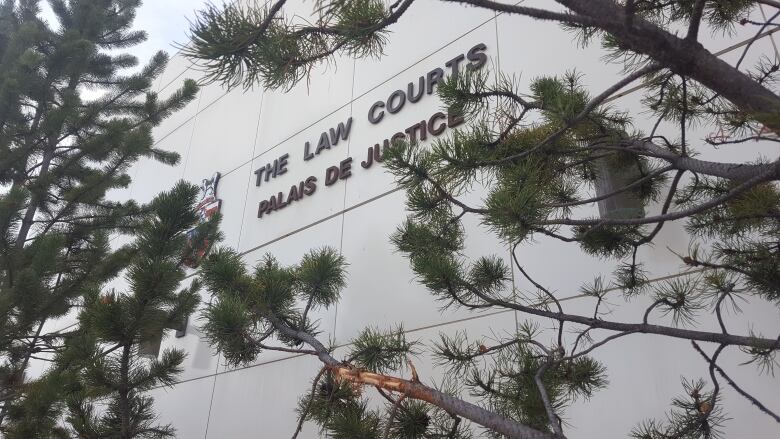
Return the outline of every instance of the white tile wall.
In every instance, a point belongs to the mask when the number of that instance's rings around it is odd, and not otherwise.
[[[179,376],[179,380],[189,380],[216,373],[219,357],[217,353],[208,343],[200,329],[203,323],[200,317],[201,311],[207,307],[211,299],[209,293],[205,290],[200,292],[201,296],[201,302],[196,313],[189,319],[185,337],[176,338],[174,330],[166,330],[161,345],[161,352],[169,348],[182,349],[187,355],[182,366],[185,371]],[[193,278],[186,279],[184,284],[189,285]]]
[[[441,304],[421,285],[417,282],[407,259],[400,255],[389,241],[390,236],[407,215],[402,208],[405,194],[396,192],[360,208],[347,212],[344,219],[343,253],[350,265],[350,283],[344,291],[339,307],[335,336],[340,344],[346,342],[367,326],[386,328],[401,324],[408,329],[417,328],[439,322],[462,318],[472,314],[465,310],[452,308],[441,310]],[[470,240],[467,252],[478,256],[483,254],[492,239],[488,239],[480,243]]]
[[[172,388],[160,388],[150,392],[154,400],[154,407],[159,415],[158,424],[171,424],[176,430],[176,437],[181,438],[193,439],[205,437],[206,429],[209,418],[211,398],[214,384],[214,377],[183,382]]]
[[[250,437],[277,438],[291,436],[296,429],[295,409],[299,395],[303,394],[311,385],[311,380],[318,372],[320,365],[317,360],[304,357],[291,361],[281,361],[241,370],[231,371],[217,376],[209,423],[208,434],[204,437],[213,439]],[[314,428],[308,426],[299,437],[304,438],[317,438]],[[273,404],[267,404],[271,399]]]
[[[194,129],[186,163],[184,175],[187,180],[198,181],[203,178],[209,178],[217,169],[224,174],[249,162],[253,154],[258,127],[258,119],[261,110],[262,92],[256,91],[242,93],[238,92],[230,93],[200,111]]]
[[[363,202],[389,190],[394,187],[394,177],[377,163],[364,170],[359,164],[367,158],[367,149],[377,144],[383,145],[384,139],[390,139],[396,132],[401,132],[441,111],[446,112],[441,101],[437,95],[424,93],[418,102],[414,103],[407,99],[402,109],[394,115],[385,110],[384,118],[377,124],[369,123],[368,114],[374,103],[379,101],[386,102],[391,94],[397,90],[408,92],[408,85],[411,81],[416,92],[419,86],[419,78],[434,69],[441,68],[448,74],[450,69],[444,64],[458,54],[464,54],[478,43],[484,43],[487,47],[485,53],[489,58],[489,62],[484,68],[493,70],[498,54],[494,26],[484,25],[471,32],[467,37],[447,45],[419,62],[412,68],[404,71],[361,96],[356,98],[353,104],[354,130],[349,154],[354,160],[355,176],[346,182],[346,204],[350,206]],[[448,128],[439,138],[449,137],[454,130]],[[431,144],[437,138],[430,134],[426,143]]]
[[[606,64],[597,44],[584,50],[555,24],[436,2],[418,1],[393,29],[383,58],[355,61],[343,59],[314,68],[311,78],[288,91],[234,89],[228,93],[216,83],[202,88],[198,100],[154,131],[160,147],[182,153],[182,164],[173,168],[147,162],[134,167],[130,195],[143,203],[182,177],[195,183],[217,171],[224,173],[218,193],[223,202],[225,245],[236,247],[250,266],[269,251],[286,264],[296,263],[307,250],[325,245],[340,249],[350,263],[348,285],[338,306],[314,314],[321,319],[322,339],[333,338],[343,344],[367,325],[387,328],[400,322],[409,330],[456,321],[443,326],[410,333],[428,345],[439,333],[466,329],[474,338],[513,330],[518,317],[512,312],[488,316],[454,310],[441,311],[429,293],[415,281],[408,262],[387,240],[405,216],[403,192],[393,192],[392,177],[376,165],[368,170],[359,167],[367,148],[440,110],[441,104],[436,96],[428,96],[373,126],[366,117],[370,105],[399,89],[478,43],[486,43],[491,63],[515,77],[522,88],[539,75],[561,74],[575,66],[594,95],[617,80],[621,66]],[[178,428],[181,438],[289,437],[295,428],[294,404],[320,366],[315,360],[268,351],[247,368],[227,369],[200,338],[195,322],[184,339],[166,338],[164,346],[178,346],[189,351],[183,382],[171,389],[155,391],[159,411]],[[602,348],[595,355],[607,364],[612,385],[589,401],[576,403],[566,414],[572,437],[624,437],[643,418],[662,418],[671,397],[680,393],[679,377],[706,377],[706,367],[686,342],[638,334]],[[616,262],[589,257],[563,243],[540,236],[518,250],[518,256],[531,275],[563,297],[575,296],[581,284],[611,273]],[[679,272],[681,267],[665,247],[684,252],[688,240],[679,223],[667,224],[656,245],[639,253],[654,277]],[[723,391],[734,421],[729,424],[728,437],[770,437],[776,426],[728,388]],[[769,404],[778,405],[776,383],[769,377],[758,376],[750,366],[737,366],[746,359],[733,349],[724,355],[724,365],[736,380]],[[511,263],[507,247],[474,218],[467,216],[466,257],[497,254]],[[312,175],[318,177],[316,193],[259,219],[257,213],[258,203]],[[751,144],[708,150],[704,158],[727,161],[779,156],[778,145]],[[303,144],[308,141],[314,148],[321,134],[352,116],[351,137],[309,161],[303,161]],[[751,304],[748,311],[755,321],[734,324],[734,333],[746,333],[752,328],[771,334],[778,333],[776,308]],[[647,304],[643,299],[624,303],[617,292],[610,294],[606,319],[635,322]],[[164,96],[186,77],[200,78],[185,58],[175,57],[157,85]],[[253,171],[284,154],[289,154],[288,172],[256,187]],[[324,185],[325,169],[351,156],[353,176],[328,187]],[[288,4],[288,15],[295,20],[310,20],[311,1],[299,1]],[[581,298],[563,302],[566,312],[590,312],[594,302]],[[415,360],[422,377],[435,379],[439,372],[429,358]],[[635,93],[614,103],[637,114],[640,93]],[[726,46],[724,37],[708,35],[707,46],[715,50]],[[515,286],[523,293],[533,289],[514,268]],[[709,128],[695,128],[690,141],[699,147]],[[640,114],[635,121],[637,129],[649,130],[654,121]],[[477,189],[465,199],[479,205],[485,191]],[[310,425],[300,437],[319,437]],[[546,7],[550,2],[535,0],[525,4]],[[768,40],[756,46],[770,54]],[[739,49],[724,58],[735,62]],[[653,315],[653,320],[668,324],[668,319]],[[610,414],[610,423],[595,414]],[[716,328],[710,320],[704,326]]]
[[[346,157],[349,140],[343,140],[309,161],[303,161],[303,151],[305,142],[309,141],[314,149],[322,133],[347,121],[350,116],[349,108],[345,107],[292,137],[277,147],[259,155],[252,161],[251,167],[252,171],[273,162],[284,154],[289,154],[287,172],[267,181],[263,180],[257,187],[254,174],[249,185],[246,210],[244,214],[244,223],[239,250],[243,251],[266,242],[279,238],[286,234],[312,223],[328,217],[341,211],[344,206],[344,183],[340,181],[330,186],[325,186],[325,169],[338,163]],[[306,180],[310,175],[317,178],[315,192],[281,209],[264,214],[262,218],[258,218],[259,201],[266,200],[282,191],[285,201],[288,197],[292,186]],[[258,145],[265,145],[262,141],[264,132],[261,124]]]

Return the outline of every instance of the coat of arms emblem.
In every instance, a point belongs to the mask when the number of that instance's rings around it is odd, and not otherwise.
[[[201,199],[196,207],[199,218],[196,226],[187,231],[187,238],[189,247],[193,246],[198,233],[197,226],[207,221],[221,210],[221,199],[217,199],[217,188],[221,175],[218,171],[209,179],[203,179],[200,186],[201,194]],[[196,268],[200,259],[204,256],[210,244],[208,241],[201,243],[200,248],[194,249],[192,256],[184,261],[185,265],[192,268]]]

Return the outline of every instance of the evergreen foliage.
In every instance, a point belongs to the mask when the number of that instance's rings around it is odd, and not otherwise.
[[[324,2],[317,7],[315,23],[277,16],[284,1],[265,7],[255,5],[249,9],[236,5],[224,8],[214,5],[206,5],[192,29],[191,44],[182,47],[183,52],[198,58],[208,67],[207,75],[214,80],[222,82],[231,87],[242,85],[246,88],[250,88],[260,81],[272,88],[290,88],[309,74],[312,62],[320,58],[325,51],[332,54],[340,50],[357,57],[374,56],[379,55],[387,39],[387,31],[383,30],[387,9],[382,1],[374,0]]]
[[[95,291],[85,299],[85,306],[80,314],[78,336],[85,337],[95,345],[94,354],[86,358],[77,356],[77,362],[67,369],[75,378],[75,390],[67,396],[67,419],[73,433],[78,437],[157,438],[174,436],[173,427],[155,425],[156,414],[153,409],[152,398],[144,393],[154,388],[173,384],[186,354],[178,349],[168,349],[150,361],[139,357],[139,346],[159,338],[166,328],[177,327],[194,311],[199,302],[200,283],[196,278],[185,288],[178,287],[187,276],[182,263],[192,257],[193,248],[185,233],[197,224],[199,239],[213,242],[217,237],[218,216],[200,225],[195,207],[198,201],[199,190],[195,186],[181,182],[170,191],[161,193],[150,204],[151,215],[136,228],[136,238],[131,246],[132,258],[125,275],[129,290],[122,293],[101,293]]]
[[[157,196],[147,208],[149,212],[136,228],[136,240],[125,248],[129,256],[124,275],[128,286],[126,291],[106,290],[98,286],[85,292],[79,316],[78,327],[71,332],[53,359],[52,366],[42,378],[32,383],[19,404],[10,408],[5,433],[8,437],[158,438],[175,436],[173,427],[155,425],[156,413],[153,409],[153,399],[145,393],[154,388],[173,384],[186,354],[179,349],[166,349],[157,358],[146,359],[139,355],[139,348],[145,343],[158,343],[165,329],[179,327],[199,304],[201,283],[196,278],[187,287],[179,288],[186,276],[183,262],[194,257],[194,246],[219,239],[218,227],[219,215],[200,225],[195,207],[198,201],[199,188],[181,181],[172,189]],[[185,232],[197,226],[199,242],[189,242]]]
[[[346,261],[334,249],[324,248],[308,252],[297,265],[285,267],[269,254],[250,273],[239,254],[228,248],[214,250],[203,262],[202,271],[204,285],[215,297],[205,312],[203,330],[209,342],[219,350],[230,364],[239,365],[252,362],[267,350],[280,350],[318,356],[325,365],[314,380],[309,393],[301,397],[298,410],[301,424],[305,421],[315,422],[328,437],[347,439],[392,437],[403,438],[431,438],[443,435],[455,438],[470,438],[470,431],[458,416],[423,402],[391,396],[392,391],[377,383],[378,392],[390,402],[386,407],[374,407],[364,391],[368,384],[359,377],[350,378],[346,373],[370,372],[375,376],[388,376],[413,370],[409,358],[418,353],[418,342],[407,340],[402,327],[384,331],[374,328],[366,328],[350,342],[342,360],[335,360],[332,348],[327,348],[316,340],[317,326],[308,316],[309,311],[334,306],[346,281]]]
[[[210,253],[202,265],[203,283],[215,298],[205,311],[203,330],[209,342],[219,350],[230,364],[237,366],[255,361],[267,349],[317,356],[325,365],[311,385],[311,391],[300,398],[298,409],[300,422],[311,421],[319,425],[323,433],[335,438],[433,438],[438,437],[471,438],[474,430],[457,412],[429,401],[426,394],[409,397],[388,382],[397,382],[395,376],[411,372],[412,378],[408,383],[419,384],[411,358],[420,353],[419,343],[407,340],[402,327],[386,331],[367,327],[349,343],[342,360],[335,360],[333,350],[316,341],[317,323],[309,319],[307,312],[335,304],[345,280],[346,261],[332,249],[325,248],[306,253],[299,265],[284,267],[269,254],[251,271],[247,269],[240,255],[231,249],[223,248]],[[594,391],[606,385],[605,370],[601,364],[582,353],[573,358],[562,358],[534,340],[537,330],[529,325],[515,340],[497,349],[493,367],[483,370],[477,365],[486,348],[468,341],[465,334],[452,338],[444,336],[432,351],[449,371],[443,388],[425,387],[425,391],[436,390],[459,398],[459,388],[464,386],[496,414],[519,422],[539,431],[549,431],[546,409],[538,391],[536,381],[540,367],[546,370],[543,381],[552,404],[559,412],[576,398],[589,398]],[[480,277],[490,278],[494,274],[496,261],[486,261],[471,274],[478,284]],[[365,391],[370,386],[376,387],[380,396],[389,402],[383,407],[376,407]]]
[[[69,406],[67,399],[81,388],[86,359],[92,359],[93,378],[114,380],[119,361],[110,356],[98,360],[94,344],[118,343],[131,347],[129,336],[136,318],[132,311],[146,293],[150,304],[180,318],[195,305],[193,292],[175,298],[169,290],[178,283],[180,270],[173,267],[171,255],[182,250],[180,232],[185,225],[192,224],[194,188],[182,186],[146,207],[133,201],[113,202],[109,194],[130,185],[129,167],[143,158],[167,164],[177,164],[178,155],[155,147],[151,129],[195,98],[198,88],[190,79],[165,98],[154,92],[153,82],[164,70],[168,57],[160,51],[143,66],[129,51],[146,39],[146,33],[131,27],[141,0],[49,0],[52,19],[44,20],[40,0],[3,0],[0,4],[0,402],[0,428],[5,438],[69,437],[60,417]],[[168,382],[181,358],[179,354],[164,356],[156,366],[137,376],[139,389]],[[114,314],[97,311],[99,298],[107,302],[106,285],[129,267],[128,279],[134,296],[117,295]],[[50,366],[46,375],[31,381],[27,374],[31,361],[46,361]],[[104,416],[86,406],[72,424],[90,425]],[[63,321],[74,319],[77,307],[95,319],[62,329]],[[152,416],[149,400],[133,395],[132,410]],[[137,234],[137,245],[119,247],[110,241],[121,234]],[[148,316],[136,326],[150,329],[168,318]],[[128,409],[112,405],[109,411],[124,417]],[[153,225],[165,220],[167,231]],[[129,360],[134,366],[139,360],[132,355]],[[164,234],[176,232],[176,239]]]

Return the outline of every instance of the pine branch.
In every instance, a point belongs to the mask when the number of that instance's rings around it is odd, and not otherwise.
[[[780,349],[775,340],[757,337],[752,337],[692,330],[641,323],[640,324],[616,322],[576,315],[559,313],[490,297],[485,295],[477,289],[468,286],[469,290],[477,297],[494,306],[520,311],[529,314],[561,321],[576,323],[596,329],[604,329],[621,332],[654,334],[689,340],[703,341],[720,344],[742,346],[773,350]]]
[[[463,417],[497,432],[513,438],[524,439],[552,439],[557,436],[535,430],[470,403],[446,394],[417,382],[394,377],[359,370],[343,364],[330,355],[327,349],[315,338],[307,333],[293,329],[273,314],[263,314],[265,318],[280,332],[288,337],[299,340],[309,345],[317,352],[317,356],[324,365],[336,376],[343,380],[361,385],[375,386],[390,391],[397,392],[409,398],[421,400],[437,406],[451,413]]]
[[[316,390],[319,383],[322,377],[328,369],[324,367],[319,370],[312,383],[311,389],[309,395],[308,401],[305,408],[300,414],[298,423],[295,431],[291,439],[297,439],[298,435],[301,431],[304,423],[310,410],[313,403]]]
[[[543,364],[537,371],[534,377],[535,384],[540,395],[551,426],[556,435],[560,437],[565,437],[562,430],[559,416],[556,414],[547,391],[542,381],[542,377],[549,366],[549,360]]]
[[[692,341],[692,345],[699,354],[707,361],[711,368],[717,371],[735,391],[745,398],[763,412],[774,419],[776,422],[780,423],[780,417],[758,400],[740,387],[728,376],[722,368],[715,363],[714,359],[711,359],[698,345],[698,344]]]
[[[628,75],[617,82],[589,101],[578,115],[566,121],[565,125],[531,148],[519,153],[507,156],[497,160],[479,161],[474,164],[476,166],[494,166],[511,163],[541,151],[546,146],[555,143],[575,126],[590,116],[592,112],[607,101],[617,92],[631,83],[643,77],[658,72],[662,68],[656,64],[652,64]],[[531,109],[537,107],[541,109],[545,109],[544,105],[538,104],[530,104],[515,94],[507,91],[500,93],[506,97],[511,97],[518,102],[525,108]],[[479,93],[473,96],[480,97]]]
[[[614,196],[638,187],[644,183],[668,172],[675,169],[674,167],[670,165],[653,171],[641,178],[636,180],[629,184],[599,196],[586,199],[562,203],[554,203],[547,206],[553,208],[572,207],[596,202],[607,199]]]
[[[595,26],[607,32],[618,40],[622,45],[639,53],[646,54],[662,65],[681,75],[689,76],[728,99],[743,111],[753,115],[775,131],[780,131],[780,126],[777,121],[768,116],[777,113],[780,108],[780,97],[770,90],[762,86],[721,59],[711,53],[698,43],[679,38],[656,25],[640,17],[633,17],[631,29],[626,27],[626,11],[623,7],[609,0],[558,0],[556,1],[577,13],[598,21]]]
[[[693,6],[693,12],[689,21],[689,26],[688,31],[686,36],[686,40],[692,40],[694,41],[698,38],[699,30],[701,24],[702,18],[706,4],[706,0],[696,0]]]
[[[449,2],[467,4],[500,12],[522,15],[537,19],[586,26],[595,26],[598,22],[584,15],[568,13],[559,13],[537,8],[527,7],[516,4],[509,4],[501,3],[489,0],[443,0]]]
[[[396,415],[396,413],[400,405],[406,397],[406,395],[402,395],[394,401],[386,423],[384,432],[382,438],[385,439],[390,439],[390,433],[392,425]]]
[[[316,351],[311,350],[287,348],[278,346],[274,346],[266,345],[258,342],[257,346],[263,349],[298,354],[312,355],[316,355]]]
[[[759,174],[736,186],[726,193],[691,208],[675,212],[642,218],[624,219],[579,219],[563,218],[551,220],[547,220],[539,222],[540,225],[545,225],[594,226],[599,227],[607,225],[637,225],[657,223],[663,221],[670,221],[689,217],[705,211],[717,206],[747,191],[761,183],[777,179],[780,174],[780,161],[776,161],[769,167]]]

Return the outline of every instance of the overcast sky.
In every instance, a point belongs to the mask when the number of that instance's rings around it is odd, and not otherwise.
[[[195,11],[201,8],[206,4],[208,0],[145,0],[138,12],[135,27],[146,31],[149,37],[148,41],[141,47],[133,51],[142,61],[149,58],[153,53],[159,50],[164,50],[171,55],[177,50],[171,46],[175,43],[187,43],[188,19],[192,19],[195,15]]]
[[[139,30],[145,30],[148,34],[148,40],[144,43],[131,49],[131,53],[137,56],[142,66],[156,51],[165,50],[170,56],[177,51],[173,43],[187,43],[188,20],[193,18],[196,11],[208,3],[208,0],[144,0],[142,5],[138,11],[134,27]],[[42,4],[44,17],[52,17],[47,2],[43,1]],[[217,0],[213,3],[220,4],[222,0]]]

